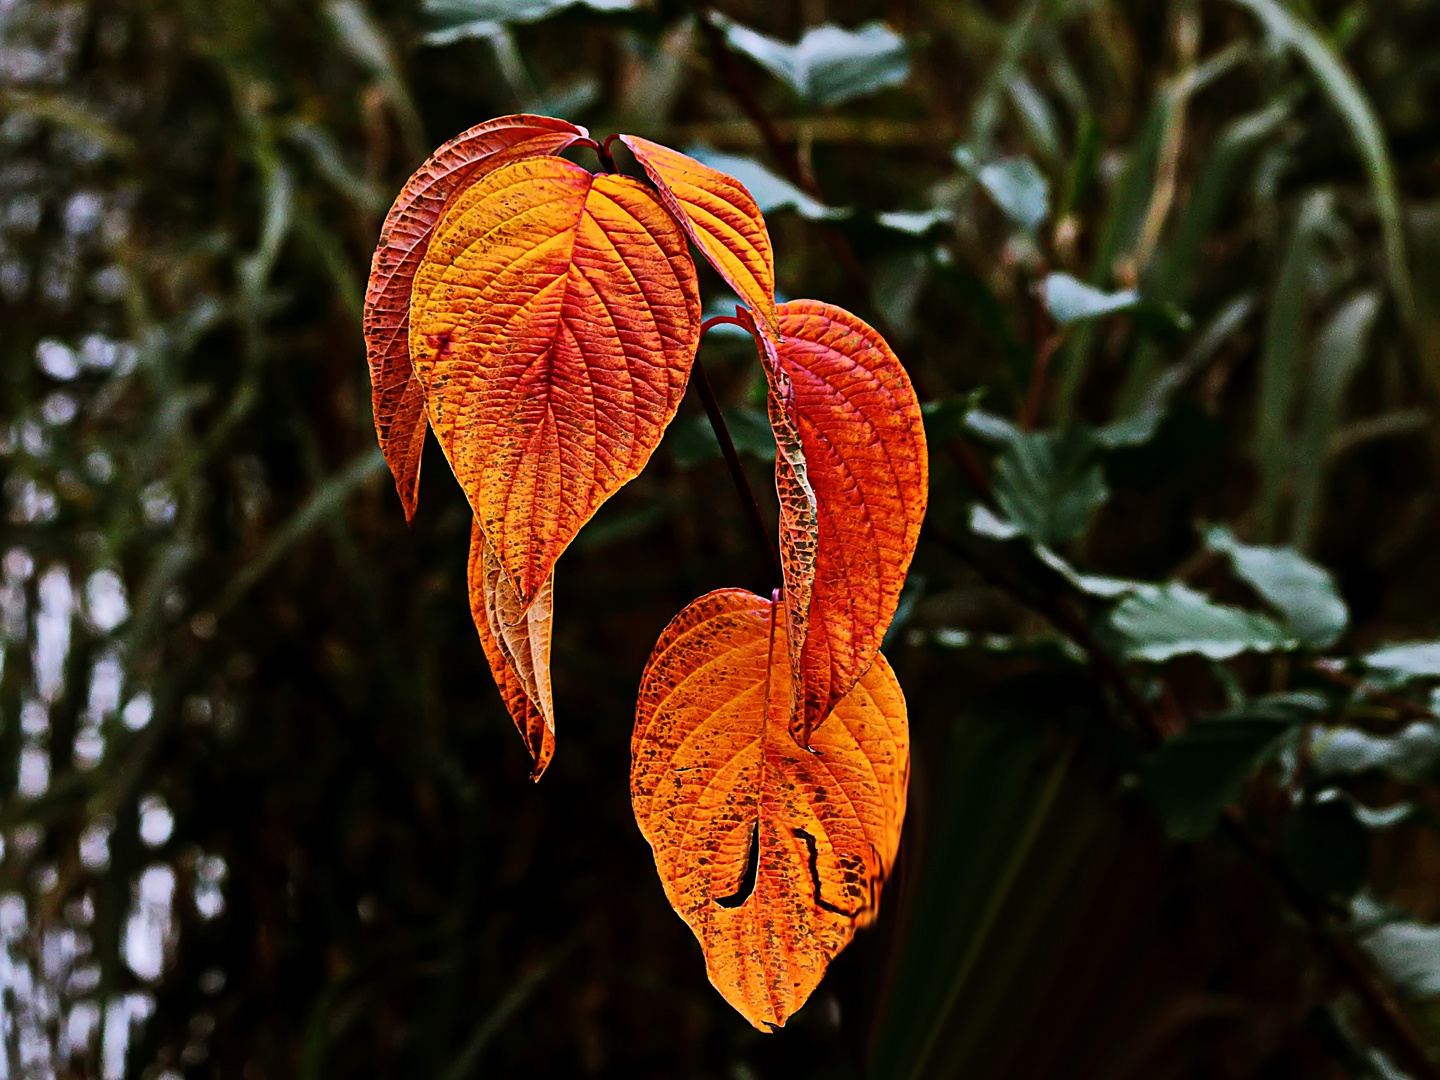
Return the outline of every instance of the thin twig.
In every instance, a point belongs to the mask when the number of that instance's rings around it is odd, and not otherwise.
[[[1311,669],[1326,679],[1355,691],[1393,710],[1400,715],[1411,719],[1435,722],[1437,718],[1433,711],[1347,673],[1331,662],[1317,661],[1311,665]]]
[[[712,387],[698,356],[693,365],[693,380],[697,387],[708,418],[718,442],[734,483],[754,532],[769,558],[776,582],[783,581],[782,564],[730,434]]]

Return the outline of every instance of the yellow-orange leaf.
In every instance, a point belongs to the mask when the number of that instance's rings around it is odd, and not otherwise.
[[[527,606],[550,575],[557,557],[605,499],[642,470],[681,401],[698,342],[700,307],[695,271],[681,230],[647,187],[632,178],[591,173],[558,157],[537,157],[504,165],[455,197],[436,229],[413,282],[409,347],[435,432],[505,573]]]
[[[549,669],[553,616],[553,573],[527,609],[501,569],[477,521],[473,522],[468,572],[471,610],[486,656],[502,697],[533,759],[532,779],[539,780],[553,755],[555,741],[553,707]]]
[[[510,161],[532,156],[557,153],[587,135],[585,128],[543,116],[518,115],[498,118],[473,127],[440,147],[409,179],[387,214],[373,258],[364,311],[364,330],[372,387],[372,406],[378,441],[392,472],[408,521],[415,512],[426,423],[425,398],[413,373],[409,350],[408,319],[413,276],[446,203],[463,185]]]
[[[769,345],[788,380],[808,483],[815,497],[818,537],[813,564],[814,583],[804,635],[802,667],[803,703],[797,735],[801,745],[870,666],[891,623],[918,539],[928,500],[928,456],[921,412],[911,381],[893,352],[875,330],[841,307],[803,299],[776,308],[782,339]]]
[[[888,664],[880,656],[814,735],[814,754],[799,749],[790,735],[788,657],[774,603],[741,590],[721,590],[696,600],[671,622],[654,648],[642,680],[632,745],[631,793],[638,824],[652,848],[668,900],[700,940],[712,985],[755,1026],[764,1030],[785,1024],[818,984],[829,962],[876,913],[880,889],[896,855],[905,807],[909,762],[908,729],[903,695]]]
[[[741,182],[688,156],[637,136],[621,135],[621,141],[629,147],[659,191],[662,199],[706,258],[746,305],[759,314],[772,331],[776,330],[774,293],[775,285],[773,252],[766,224],[753,197]]]

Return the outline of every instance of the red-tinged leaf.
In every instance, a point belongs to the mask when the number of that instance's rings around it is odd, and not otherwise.
[[[505,576],[477,521],[473,522],[468,571],[471,610],[483,648],[501,695],[533,759],[532,779],[538,781],[553,755],[555,742],[553,707],[549,668],[553,618],[553,573],[527,609]]]
[[[779,505],[779,545],[784,586],[785,624],[793,714],[790,728],[800,746],[808,746],[809,730],[804,728],[802,706],[805,700],[803,656],[808,634],[819,545],[818,500],[808,475],[809,469],[799,429],[794,389],[790,375],[780,360],[774,336],[758,327],[748,309],[737,308],[737,317],[750,330],[760,349],[768,384],[767,411],[776,443],[776,487]]]
[[[788,659],[776,604],[742,590],[721,590],[696,600],[670,623],[657,643],[642,678],[632,745],[631,794],[638,825],[651,846],[668,900],[700,940],[712,985],[761,1031],[780,1026],[807,1000],[831,960],[877,912],[881,887],[894,862],[904,815],[909,765],[909,740],[904,697],[889,665],[880,656],[815,733],[813,754],[799,748],[789,734]]]
[[[621,134],[620,139],[631,150],[661,194],[662,199],[709,262],[749,308],[757,313],[772,331],[776,330],[774,293],[775,287],[773,251],[765,222],[751,193],[737,180],[686,155],[640,137]]]
[[[869,668],[891,623],[918,539],[928,500],[928,455],[921,412],[911,381],[894,353],[875,330],[844,309],[816,301],[803,300],[780,305],[776,311],[783,338],[771,346],[789,383],[808,482],[816,499],[818,532],[809,615],[801,663],[804,705],[797,738],[805,746],[811,733]]]
[[[418,497],[419,472],[427,420],[423,393],[413,374],[409,350],[408,323],[412,281],[434,227],[448,201],[459,189],[506,163],[531,156],[556,154],[587,135],[586,129],[549,117],[519,115],[498,118],[473,127],[440,147],[408,180],[385,219],[373,259],[364,312],[364,329],[372,387],[372,404],[378,440],[394,477],[408,522],[413,517]]]
[[[437,227],[414,279],[409,345],[435,432],[497,557],[524,603],[530,604],[565,547],[607,497],[642,470],[681,401],[699,337],[700,305],[694,267],[682,232],[651,191],[631,177],[592,174],[560,158],[543,157],[510,163],[457,195]]]

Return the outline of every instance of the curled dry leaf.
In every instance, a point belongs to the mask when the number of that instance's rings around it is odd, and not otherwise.
[[[673,213],[702,253],[747,306],[754,310],[772,331],[776,331],[774,292],[775,282],[773,252],[765,221],[752,195],[739,181],[684,154],[637,136],[620,135],[655,185],[666,207]]]
[[[870,666],[893,619],[923,521],[928,497],[928,454],[921,412],[911,381],[892,350],[875,330],[843,308],[803,299],[776,308],[782,339],[772,344],[779,367],[788,378],[808,482],[815,498],[817,531],[811,596],[802,655],[803,708],[797,738],[802,744]]]
[[[807,1000],[831,960],[877,912],[880,888],[896,856],[905,806],[910,759],[905,701],[890,666],[879,656],[815,734],[812,754],[799,748],[790,735],[788,656],[775,603],[741,590],[721,590],[696,600],[669,624],[650,657],[642,681],[632,742],[631,793],[637,821],[652,849],[668,899],[700,941],[712,985],[748,1020],[762,1031],[782,1025]]]
[[[784,583],[783,594],[785,613],[784,633],[789,657],[792,711],[789,727],[800,746],[808,746],[808,731],[803,730],[803,653],[808,633],[819,540],[817,498],[808,476],[808,465],[799,430],[794,389],[789,373],[780,361],[774,337],[757,326],[750,311],[737,307],[737,316],[752,334],[761,350],[768,385],[767,412],[776,443],[775,480],[779,506],[779,550]]]
[[[504,165],[457,195],[438,224],[413,282],[409,347],[435,432],[502,567],[526,605],[532,601],[565,547],[606,498],[642,470],[681,401],[699,337],[700,305],[694,267],[681,230],[648,188],[630,177],[593,174],[561,158],[540,156]]]
[[[527,609],[503,572],[477,520],[472,525],[468,575],[471,610],[487,660],[506,705],[533,759],[532,779],[538,781],[553,755],[556,740],[550,679],[550,656],[553,616],[553,572]]]
[[[409,316],[412,281],[432,232],[448,201],[463,187],[508,162],[531,156],[555,154],[589,135],[585,129],[555,118],[516,114],[478,124],[441,146],[409,179],[387,214],[372,262],[364,309],[364,330],[372,388],[373,415],[379,444],[393,474],[408,522],[413,517],[417,503],[420,466],[427,420],[423,392],[413,373],[409,347]]]

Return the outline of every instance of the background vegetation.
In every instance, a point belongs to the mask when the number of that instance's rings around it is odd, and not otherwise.
[[[1440,994],[1440,733],[1430,692],[1440,679],[1440,428],[1440,4],[1432,0],[725,0],[721,20],[672,0],[327,0],[5,0],[0,7],[0,450],[5,513],[0,617],[0,1070],[4,1076],[845,1077],[1436,1077]],[[697,945],[666,904],[625,788],[632,702],[644,658],[669,616],[710,587],[763,585],[766,572],[693,399],[648,469],[590,524],[560,566],[555,664],[560,751],[539,786],[488,677],[465,599],[468,511],[438,452],[430,454],[416,528],[408,531],[374,444],[359,321],[370,254],[388,201],[429,150],[474,122],[522,109],[693,147],[752,186],[776,232],[781,292],[841,302],[885,329],[929,403],[933,511],[888,651],[909,697],[915,745],[910,819],[879,924],[858,939],[784,1033],[757,1035],[706,985]],[[715,336],[703,348],[762,492],[770,485],[759,373],[747,342]],[[729,301],[711,277],[706,307]]]

